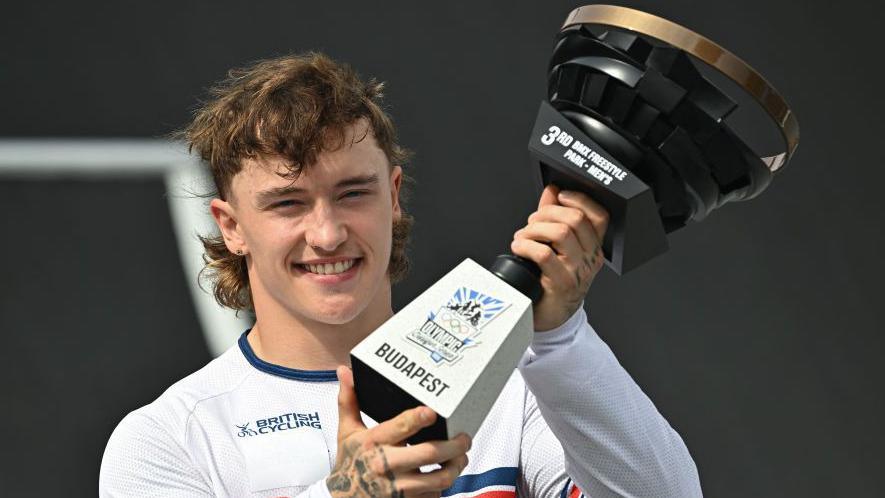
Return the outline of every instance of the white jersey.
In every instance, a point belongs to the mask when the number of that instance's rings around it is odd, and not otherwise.
[[[536,333],[531,347],[508,382],[473,441],[466,469],[444,496],[498,498],[518,496],[567,497],[658,496],[686,498],[701,495],[696,467],[681,439],[617,361],[610,350],[587,323],[585,312],[581,310],[554,331]],[[337,442],[337,379],[334,371],[308,371],[291,369],[265,362],[255,356],[244,334],[234,346],[200,370],[173,385],[154,402],[127,415],[112,433],[102,460],[99,487],[101,497],[330,497],[325,481],[335,462]]]

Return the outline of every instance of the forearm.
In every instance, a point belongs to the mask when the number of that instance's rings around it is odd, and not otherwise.
[[[682,440],[620,364],[611,351],[587,323],[582,308],[561,327],[549,332],[537,333],[531,349],[519,366],[525,381],[535,396],[542,415],[564,449],[567,474],[588,494],[596,498],[610,496],[639,496],[684,497],[702,496],[696,467]]]

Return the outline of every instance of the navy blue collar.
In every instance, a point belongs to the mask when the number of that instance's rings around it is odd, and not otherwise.
[[[251,329],[248,329],[239,337],[238,344],[243,354],[249,363],[254,367],[264,372],[289,379],[312,382],[324,382],[337,381],[337,373],[333,370],[302,370],[294,369],[277,365],[264,361],[256,356],[247,339],[247,335]]]

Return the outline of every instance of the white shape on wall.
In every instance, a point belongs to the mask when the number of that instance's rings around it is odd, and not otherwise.
[[[205,168],[196,157],[189,155],[184,145],[173,141],[154,139],[41,139],[0,139],[0,178],[46,179],[71,178],[85,179],[92,178],[162,177],[166,186],[169,211],[188,286],[205,339],[211,354],[216,357],[233,344],[241,332],[251,325],[250,319],[218,305],[212,295],[199,287],[198,275],[203,266],[202,258],[203,248],[196,235],[212,233],[216,228],[209,214],[206,199],[193,194],[211,191],[212,185]]]

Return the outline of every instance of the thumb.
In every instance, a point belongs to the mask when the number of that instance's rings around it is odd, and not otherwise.
[[[538,206],[539,208],[546,205],[558,205],[558,194],[560,190],[557,186],[551,183],[551,184],[546,185],[542,192]]]
[[[339,366],[336,371],[339,381],[338,407],[339,411],[338,442],[345,439],[355,432],[366,429],[360,416],[360,412],[354,387],[353,374],[351,369],[345,366]]]

